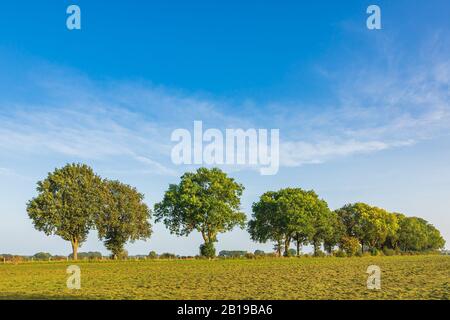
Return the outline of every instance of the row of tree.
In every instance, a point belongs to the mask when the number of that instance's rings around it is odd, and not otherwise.
[[[111,251],[113,256],[117,258],[123,253],[126,242],[140,239],[144,240],[150,237],[152,232],[150,222],[151,212],[147,205],[143,202],[144,196],[134,188],[119,182],[100,178],[90,167],[82,164],[70,164],[49,174],[46,179],[37,183],[38,196],[30,201],[27,206],[28,215],[32,220],[36,229],[48,235],[54,234],[71,243],[73,252],[73,259],[77,260],[79,246],[86,241],[89,231],[93,228],[97,229],[99,238],[103,241],[107,249]]]
[[[387,248],[399,250],[423,251],[442,248],[445,243],[438,230],[421,218],[409,218],[401,214],[393,213],[361,203],[346,206],[336,211],[329,210],[327,203],[318,197],[314,191],[307,191],[297,188],[290,188],[264,193],[254,205],[252,219],[246,225],[246,216],[241,210],[241,196],[245,188],[218,168],[200,168],[195,172],[184,173],[179,184],[171,184],[165,194],[163,200],[154,206],[156,222],[163,222],[172,234],[187,236],[194,231],[198,231],[205,242],[200,246],[200,255],[208,257],[215,256],[214,244],[219,233],[227,232],[236,227],[247,228],[253,240],[263,243],[273,240],[278,255],[289,255],[291,243],[296,243],[298,255],[302,245],[312,244],[317,255],[322,247],[330,253],[337,246],[349,254],[359,251]],[[77,259],[78,247],[85,241],[90,230],[97,229],[99,237],[116,258],[122,256],[127,241],[144,240],[151,236],[151,211],[144,202],[144,196],[134,188],[121,182],[104,179],[95,174],[90,167],[80,164],[70,164],[49,174],[45,180],[38,182],[38,195],[28,203],[27,211],[36,229],[44,232],[48,235],[56,234],[72,244],[73,258]]]
[[[299,188],[287,188],[274,192],[268,192],[262,195],[259,201],[253,204],[253,218],[249,223],[248,230],[253,240],[260,242],[274,241],[279,256],[284,250],[284,255],[289,255],[289,249],[292,242],[296,244],[298,256],[303,245],[311,244],[316,255],[320,254],[321,246],[330,254],[337,246],[348,255],[354,255],[359,252],[370,251],[375,252],[383,250],[404,251],[426,251],[444,248],[445,242],[440,233],[436,228],[423,219],[414,217],[408,217],[399,213],[391,213],[383,209],[362,203],[350,204],[334,211],[330,210],[326,202],[318,197],[314,191],[305,191]]]

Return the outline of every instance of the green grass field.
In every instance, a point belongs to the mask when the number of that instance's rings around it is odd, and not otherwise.
[[[81,290],[69,290],[66,286],[66,267],[71,264],[61,262],[10,264],[0,264],[0,299],[446,299],[450,298],[450,256],[398,256],[392,257],[336,258],[299,258],[248,260],[170,260],[77,262],[81,270]],[[381,268],[381,290],[368,290],[366,283],[368,275],[365,273],[368,266],[374,264]]]

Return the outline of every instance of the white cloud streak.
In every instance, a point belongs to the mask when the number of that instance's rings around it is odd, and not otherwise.
[[[71,160],[109,160],[119,164],[114,159],[125,159],[126,164],[111,167],[111,170],[138,170],[150,174],[177,175],[178,168],[170,164],[170,132],[177,128],[192,129],[193,120],[202,120],[207,126],[224,130],[228,128],[279,128],[281,132],[281,166],[292,167],[313,163],[322,163],[338,157],[377,152],[394,148],[410,146],[419,141],[448,133],[450,126],[450,60],[434,59],[433,61],[397,69],[382,70],[378,72],[369,70],[339,78],[335,103],[331,106],[303,106],[294,102],[286,105],[274,102],[261,106],[246,102],[242,103],[242,112],[228,112],[240,109],[222,101],[173,91],[140,83],[97,83],[79,76],[73,81],[61,72],[45,77],[34,76],[34,85],[42,91],[42,100],[33,105],[9,101],[0,101],[0,153],[7,152],[26,156],[32,154],[56,154],[65,156]],[[0,175],[8,172],[0,169]]]

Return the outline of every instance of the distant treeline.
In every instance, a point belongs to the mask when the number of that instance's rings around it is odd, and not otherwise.
[[[52,262],[65,261],[72,259],[71,255],[67,256],[57,255],[52,255],[48,253],[38,253],[32,256],[27,256],[7,254],[0,254],[0,263],[45,262]],[[218,259],[257,259],[278,258],[278,254],[275,252],[265,252],[261,250],[255,250],[253,253],[251,252],[237,250],[233,251],[224,250],[219,252]],[[146,255],[134,255],[121,257],[121,260],[153,260],[157,259],[166,260],[197,260],[206,259],[208,258],[200,255],[190,256],[179,255],[172,253],[164,253],[158,254],[153,251]],[[78,256],[78,260],[93,261],[110,261],[115,259],[113,256],[104,256],[99,252],[89,253],[80,252]],[[440,251],[430,251],[428,254],[450,255],[450,250],[442,250]],[[406,252],[399,252],[398,255],[419,255],[424,254],[423,252],[411,251]],[[342,255],[340,251],[336,251],[331,255],[326,255],[323,257],[329,257],[333,256],[338,257],[347,257],[346,253]],[[307,254],[305,253],[298,256],[302,258],[315,257],[314,253]],[[290,257],[296,257],[296,249],[290,249]],[[369,251],[362,254],[357,254],[357,256],[373,255]],[[391,255],[391,253],[386,253],[382,252],[378,255]]]
[[[170,184],[161,202],[154,206],[155,222],[163,222],[172,234],[186,237],[193,231],[200,232],[204,242],[200,247],[200,257],[216,257],[215,245],[218,234],[230,231],[236,227],[247,228],[252,240],[262,243],[273,242],[276,256],[301,255],[302,245],[313,245],[315,257],[327,254],[341,256],[413,253],[435,251],[444,247],[445,241],[437,229],[422,218],[410,217],[400,213],[391,213],[383,209],[362,203],[349,204],[335,211],[330,210],[327,203],[313,191],[306,191],[299,188],[288,188],[264,193],[252,207],[252,218],[248,223],[245,215],[241,210],[241,197],[245,187],[217,168],[200,168],[195,172],[188,172],[182,175],[179,184]],[[126,243],[150,238],[152,233],[151,224],[152,212],[144,202],[144,196],[133,187],[120,182],[101,178],[88,166],[81,164],[69,164],[48,174],[46,179],[37,183],[38,195],[27,204],[27,211],[36,229],[48,235],[57,235],[72,244],[72,259],[85,258],[78,254],[78,248],[85,242],[90,231],[95,229],[114,259],[126,258],[128,254],[124,248]],[[219,257],[245,257],[268,256],[261,251],[250,253],[244,251],[221,251]],[[146,258],[178,258],[169,253],[158,255],[152,251]]]

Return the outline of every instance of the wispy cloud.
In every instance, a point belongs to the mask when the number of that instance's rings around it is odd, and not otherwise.
[[[9,175],[13,174],[13,171],[11,169],[5,168],[0,167],[0,175]]]
[[[15,101],[0,101],[0,152],[9,152],[26,156],[30,154],[57,154],[72,159],[110,160],[118,164],[110,170],[169,175],[177,175],[178,168],[170,163],[170,132],[177,128],[192,128],[193,120],[202,120],[207,126],[221,129],[232,128],[279,128],[281,140],[281,165],[290,167],[313,163],[322,163],[336,158],[357,154],[379,152],[387,149],[410,146],[419,141],[447,133],[450,128],[450,60],[445,57],[434,58],[407,65],[403,64],[379,70],[368,68],[356,72],[340,73],[338,77],[331,72],[326,72],[328,80],[336,82],[334,104],[323,106],[306,106],[295,101],[289,103],[272,101],[260,106],[247,101],[237,105],[218,99],[176,91],[139,82],[96,82],[84,76],[69,77],[59,70],[41,70],[31,78],[31,89],[40,94],[32,105]],[[7,174],[6,170],[0,169],[0,174]]]
[[[366,154],[402,146],[409,146],[414,143],[412,140],[408,141],[393,142],[371,141],[364,141],[350,140],[339,143],[340,142],[335,142],[327,141],[314,144],[303,142],[287,142],[281,145],[281,155],[282,165],[293,167],[305,164],[316,164],[325,162],[333,158],[347,156],[355,154]]]

